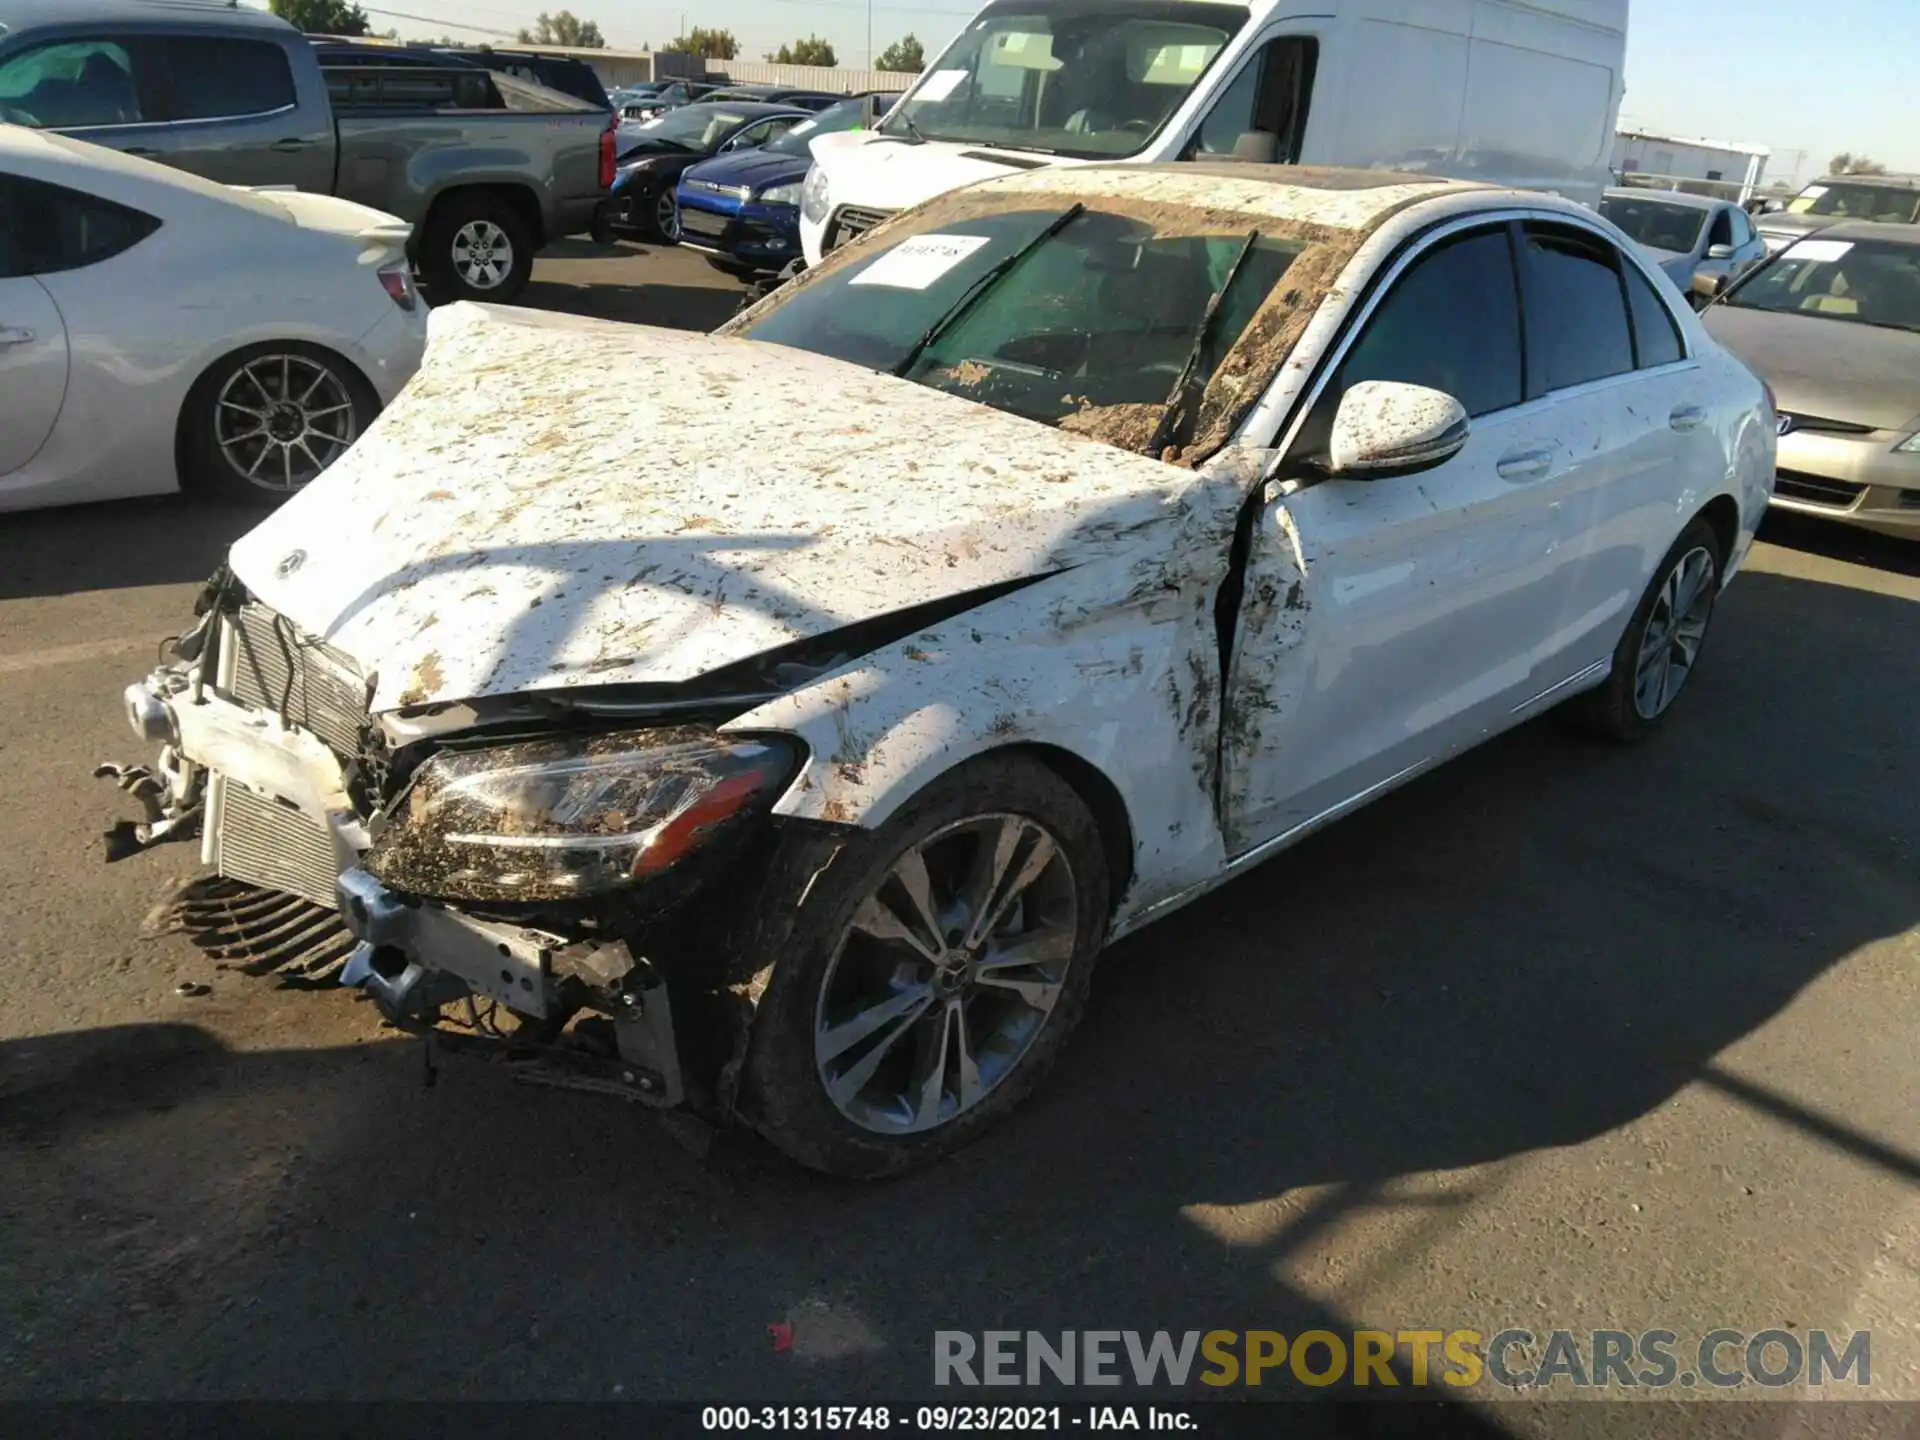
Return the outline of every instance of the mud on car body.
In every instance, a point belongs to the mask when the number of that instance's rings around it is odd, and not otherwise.
[[[1037,171],[946,196],[899,217],[707,337],[463,305],[436,312],[426,365],[399,401],[326,479],[237,543],[176,663],[128,693],[135,729],[165,745],[155,771],[129,776],[162,831],[204,826],[204,856],[233,879],[335,905],[359,942],[346,972],[401,1026],[474,1034],[524,1057],[542,1078],[745,1119],[802,1162],[846,1174],[884,1174],[960,1146],[1032,1088],[1074,1025],[1102,944],[1161,916],[1447,756],[1566,699],[1597,729],[1632,739],[1659,723],[1693,670],[1715,601],[1764,510],[1775,428],[1766,399],[1617,231],[1569,202],[1401,175],[1189,166]],[[635,433],[655,436],[667,461],[637,481],[626,462]],[[775,419],[780,448],[745,453],[740,434]],[[1555,332],[1523,339],[1520,287]]]

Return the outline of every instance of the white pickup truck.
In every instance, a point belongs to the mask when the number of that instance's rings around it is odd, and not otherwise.
[[[900,210],[956,187],[1014,170],[1073,163],[1138,163],[1199,158],[1386,168],[1547,190],[1595,206],[1608,179],[1607,161],[1621,97],[1628,0],[1252,0],[993,0],[959,34],[876,129],[820,137],[803,195],[801,235],[807,265]]]

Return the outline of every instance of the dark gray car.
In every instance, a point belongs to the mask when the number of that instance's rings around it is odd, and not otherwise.
[[[174,0],[0,0],[0,121],[48,129],[186,170],[225,184],[285,187],[348,198],[416,224],[411,253],[438,298],[510,299],[527,282],[535,251],[561,236],[586,231],[612,180],[612,119],[607,111],[521,80],[456,62],[443,69],[383,64],[371,50],[362,64],[323,67],[307,37],[280,19],[249,8]]]

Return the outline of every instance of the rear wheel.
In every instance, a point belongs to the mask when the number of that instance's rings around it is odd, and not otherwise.
[[[377,395],[353,366],[332,352],[298,341],[251,346],[219,361],[193,388],[182,416],[184,484],[198,492],[257,503],[279,500],[309,484],[341,456],[374,420],[380,408]]]
[[[1052,1064],[1081,1013],[1104,929],[1109,881],[1097,826],[1076,794],[1048,768],[1025,757],[986,757],[943,777],[877,832],[856,832],[823,873],[793,877],[798,911],[777,952],[760,958],[770,971],[753,1024],[745,1078],[746,1113],[769,1141],[811,1168],[869,1178],[928,1162],[965,1145],[1018,1104]]]
[[[470,300],[497,303],[512,303],[532,277],[534,244],[521,217],[509,202],[489,194],[455,195],[435,207],[423,230],[420,264],[436,303]]]
[[[1725,562],[1718,535],[1705,519],[1696,517],[1666,554],[1618,644],[1606,684],[1577,698],[1564,709],[1569,719],[1587,730],[1615,740],[1634,742],[1652,731],[1674,706],[1698,664],[1718,594]]]

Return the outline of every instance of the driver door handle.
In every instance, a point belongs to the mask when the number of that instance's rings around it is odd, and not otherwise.
[[[1522,482],[1540,478],[1548,473],[1553,464],[1553,452],[1545,450],[1510,453],[1497,462],[1496,471],[1502,479],[1512,482]]]
[[[0,327],[0,347],[10,347],[32,343],[37,337],[32,329]]]
[[[275,142],[270,146],[271,150],[281,153],[294,153],[311,148],[314,142],[304,138],[296,137],[288,137]]]
[[[1671,428],[1678,432],[1686,432],[1694,429],[1704,422],[1707,413],[1701,406],[1683,405],[1674,409],[1670,415],[1669,423]]]

